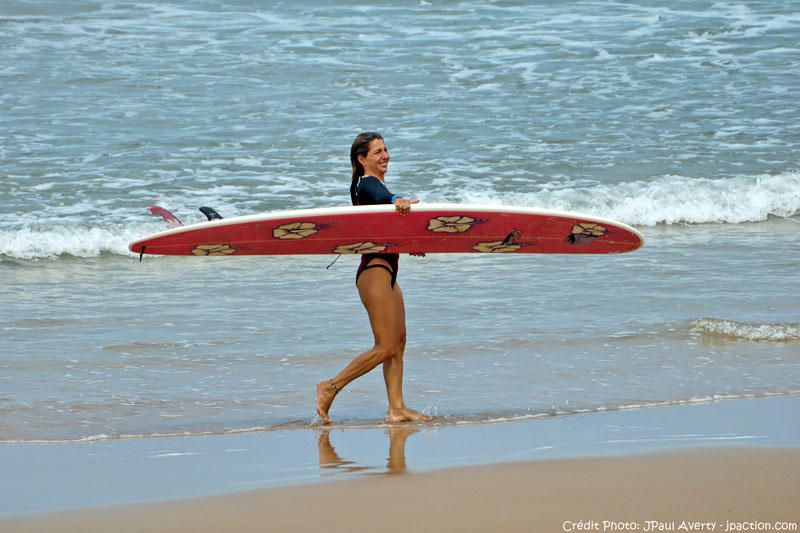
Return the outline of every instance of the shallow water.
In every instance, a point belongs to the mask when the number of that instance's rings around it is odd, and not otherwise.
[[[627,410],[502,423],[423,424],[381,427],[290,429],[242,434],[169,438],[109,440],[66,444],[7,444],[0,447],[6,483],[0,484],[0,517],[172,499],[180,499],[372,476],[400,475],[449,468],[508,462],[683,452],[705,448],[714,452],[735,447],[756,454],[769,448],[795,448],[800,437],[798,396],[777,397],[702,403],[667,408]]]
[[[143,208],[158,202],[190,222],[201,218],[195,207],[210,203],[226,216],[280,209],[348,204],[348,144],[361,129],[382,130],[393,154],[388,186],[427,201],[486,203],[566,209],[615,218],[643,230],[646,247],[622,257],[434,256],[401,260],[400,282],[406,294],[409,334],[406,388],[410,405],[452,421],[479,420],[800,392],[800,320],[797,313],[800,258],[800,117],[795,95],[800,92],[799,13],[785,2],[725,3],[686,1],[666,7],[603,1],[540,5],[470,2],[329,5],[318,1],[270,7],[241,2],[156,3],[54,2],[6,1],[0,9],[0,186],[6,213],[0,229],[0,441],[69,440],[303,426],[313,419],[313,384],[331,375],[371,343],[368,324],[353,287],[355,259],[344,257],[328,271],[329,257],[249,258],[147,258],[141,265],[126,250],[129,241],[161,227]],[[344,424],[379,424],[386,406],[378,371],[354,384],[337,401],[332,416]]]
[[[775,220],[743,227],[733,226],[645,229],[648,245],[638,253],[615,257],[517,256],[439,256],[403,259],[400,280],[407,298],[409,338],[405,389],[411,403],[426,412],[454,419],[492,419],[729,397],[799,392],[800,326],[796,321],[797,269],[779,265],[800,265],[800,233],[779,244],[771,236],[797,226],[792,220]],[[314,383],[332,374],[372,342],[367,320],[352,283],[356,258],[344,257],[329,271],[324,257],[266,258],[147,258],[140,264],[134,258],[102,257],[6,265],[7,281],[0,293],[5,302],[0,333],[4,346],[0,422],[4,440],[44,440],[110,436],[217,432],[288,424],[302,426],[312,422]],[[380,422],[385,408],[382,379],[378,371],[353,384],[334,406],[335,419],[352,423]],[[773,239],[774,254],[765,253],[761,239]],[[22,286],[26,297],[15,297]]]

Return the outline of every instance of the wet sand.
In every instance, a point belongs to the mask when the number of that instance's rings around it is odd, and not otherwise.
[[[790,526],[800,521],[800,449],[707,448],[696,450],[616,457],[548,460],[462,468],[415,474],[376,476],[308,486],[264,490],[205,498],[67,512],[0,521],[1,531],[316,531],[618,531],[633,527],[635,532],[696,530],[729,531],[761,523],[790,522]]]
[[[327,531],[655,531],[759,531],[755,527],[736,529],[736,524],[800,521],[800,396],[777,396],[507,422],[383,427],[336,427],[158,439],[128,439],[68,444],[16,444],[0,446],[4,480],[0,487],[0,531],[308,531],[321,528]],[[712,523],[714,528],[683,524],[683,520]],[[633,529],[620,529],[625,521],[634,521]]]

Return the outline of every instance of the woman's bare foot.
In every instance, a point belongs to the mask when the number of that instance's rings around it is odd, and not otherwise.
[[[406,470],[405,450],[408,437],[420,431],[413,426],[406,426],[398,425],[389,428],[387,432],[390,440],[389,455],[387,466],[387,474],[403,474]]]
[[[329,424],[330,420],[328,412],[338,391],[336,389],[333,385],[330,380],[319,381],[317,385],[317,400],[316,411],[321,418],[324,424]]]
[[[320,436],[318,441],[319,463],[321,469],[341,469],[349,473],[365,470],[370,467],[358,466],[355,462],[343,459],[337,453],[330,440],[330,429],[325,428]]]
[[[414,422],[421,422],[430,421],[432,417],[418,412],[406,407],[396,410],[394,409],[390,409],[386,420],[391,423]]]

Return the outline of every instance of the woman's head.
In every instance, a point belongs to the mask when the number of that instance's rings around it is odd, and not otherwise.
[[[365,170],[362,161],[367,158],[372,144],[377,140],[383,142],[383,138],[378,132],[365,132],[358,135],[352,143],[350,153],[351,166],[353,171],[350,192],[353,205],[357,205],[356,193],[359,179],[364,176]]]

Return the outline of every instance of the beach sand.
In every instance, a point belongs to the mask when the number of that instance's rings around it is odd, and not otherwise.
[[[597,458],[545,460],[461,468],[414,474],[376,476],[307,486],[272,489],[195,499],[75,511],[0,520],[1,531],[194,531],[554,531],[624,531],[624,521],[635,531],[686,530],[726,531],[741,527],[754,529],[760,523],[788,522],[796,525],[800,518],[800,449],[706,448],[685,451]]]

